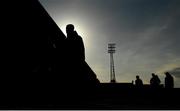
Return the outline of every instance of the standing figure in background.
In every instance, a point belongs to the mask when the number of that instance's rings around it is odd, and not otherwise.
[[[87,73],[87,72],[83,70],[85,70],[84,66],[85,68],[85,53],[84,44],[82,39],[75,30],[74,25],[72,24],[68,24],[66,27],[67,38],[66,38],[65,42],[66,52],[65,50],[65,55],[67,59],[65,64],[66,70],[66,75],[69,81],[76,83],[81,83],[81,84],[87,81],[86,79],[88,78]]]
[[[174,81],[173,76],[168,72],[163,73],[166,75],[165,80],[165,88],[174,88]]]
[[[77,87],[84,89],[85,88],[95,87],[98,83],[99,85],[99,80],[97,79],[95,74],[93,71],[86,62],[85,59],[85,50],[83,40],[78,34],[75,30],[74,25],[70,24],[69,23],[66,27],[67,38],[65,40],[65,45],[66,49],[65,51],[65,55],[67,59],[65,63],[64,64],[66,68],[66,71],[64,75],[67,77],[64,77],[69,79],[67,80]]]
[[[75,60],[80,61],[78,60],[85,61],[85,51],[84,44],[82,39],[74,29],[74,25],[70,24],[69,23],[66,27],[66,31],[67,35],[66,41],[67,45],[66,45],[68,49],[67,52],[68,50],[67,54],[69,55],[66,55],[70,58],[69,59],[74,61]]]
[[[138,74],[136,77],[135,83],[136,87],[141,88],[143,87],[143,83]]]
[[[160,86],[160,82],[161,82],[158,76],[153,73],[152,72],[152,77],[150,81],[150,86],[153,88],[159,88]]]

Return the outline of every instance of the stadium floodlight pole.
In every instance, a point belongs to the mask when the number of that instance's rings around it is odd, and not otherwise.
[[[113,55],[115,52],[115,45],[117,44],[113,43],[109,43],[108,46],[108,52],[110,55],[110,82],[112,83],[116,83],[115,73],[114,62]]]

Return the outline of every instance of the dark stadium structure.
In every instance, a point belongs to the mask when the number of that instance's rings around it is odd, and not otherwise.
[[[39,0],[26,0],[22,1],[13,1],[16,3],[11,3],[12,6],[9,11],[8,20],[9,24],[6,24],[7,28],[3,28],[5,35],[2,36],[3,40],[2,46],[4,46],[2,51],[1,80],[0,86],[1,90],[0,98],[0,109],[109,109],[107,110],[114,109],[180,109],[180,103],[178,102],[180,99],[180,92],[178,88],[169,89],[161,88],[151,88],[147,85],[141,88],[136,88],[132,83],[100,83],[93,71],[85,61],[70,61],[67,55],[66,56],[67,47],[65,43],[65,36],[57,25],[38,1]]]

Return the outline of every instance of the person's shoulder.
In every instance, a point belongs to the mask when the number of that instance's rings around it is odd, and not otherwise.
[[[83,40],[81,36],[79,35],[77,35],[77,39],[79,40]]]
[[[77,36],[81,39],[83,38],[79,35]]]

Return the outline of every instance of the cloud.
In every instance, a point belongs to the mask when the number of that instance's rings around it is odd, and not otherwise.
[[[180,67],[176,67],[178,68],[175,68],[169,71],[169,72],[177,78],[180,78]]]

